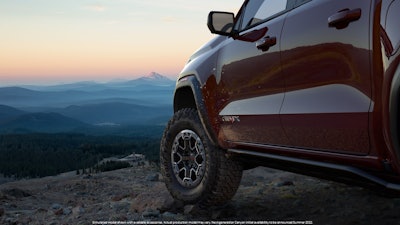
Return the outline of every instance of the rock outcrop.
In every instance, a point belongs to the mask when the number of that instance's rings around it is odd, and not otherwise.
[[[383,197],[364,189],[293,174],[265,168],[258,168],[244,172],[241,185],[233,200],[223,207],[213,207],[205,209],[195,205],[184,205],[174,200],[166,189],[158,170],[154,165],[146,165],[114,171],[90,175],[77,175],[73,174],[13,182],[0,185],[0,224],[90,224],[94,221],[120,221],[124,222],[135,221],[217,221],[311,221],[315,224],[398,224],[400,220],[400,199]]]

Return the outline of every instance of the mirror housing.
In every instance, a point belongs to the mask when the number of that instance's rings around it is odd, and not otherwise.
[[[212,11],[211,13],[210,11],[208,18],[208,23],[207,23],[209,30],[210,28],[211,33],[217,34],[225,36],[231,36],[233,32],[234,22],[234,13],[228,12],[224,12]]]

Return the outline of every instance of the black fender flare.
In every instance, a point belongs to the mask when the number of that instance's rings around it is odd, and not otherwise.
[[[174,96],[174,112],[176,112],[182,108],[178,102],[182,97],[179,97],[180,90],[188,88],[192,91],[193,97],[195,102],[195,106],[198,112],[201,122],[206,133],[209,138],[214,145],[218,146],[218,141],[214,130],[210,122],[209,117],[206,106],[201,89],[201,84],[195,75],[190,75],[179,79],[176,86]],[[184,97],[189,97],[188,95]]]

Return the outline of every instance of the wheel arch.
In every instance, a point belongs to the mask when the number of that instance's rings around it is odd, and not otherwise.
[[[175,91],[174,100],[174,112],[176,112],[182,109],[187,108],[192,108],[196,109],[197,107],[196,101],[194,96],[192,88],[189,86],[184,86],[182,87],[181,87]]]
[[[190,108],[197,109],[201,122],[206,133],[209,138],[214,145],[218,145],[218,141],[213,128],[210,122],[209,117],[206,106],[201,89],[201,85],[195,75],[190,75],[184,77],[179,80],[175,89],[173,104],[174,104],[174,112],[178,111],[185,108]]]

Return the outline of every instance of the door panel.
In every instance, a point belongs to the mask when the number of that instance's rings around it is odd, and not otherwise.
[[[282,54],[282,72],[285,78],[286,88],[286,94],[281,113],[283,127],[290,141],[290,145],[302,148],[353,154],[365,154],[369,153],[368,115],[371,103],[370,44],[370,22],[369,18],[370,8],[370,1],[350,0],[345,1],[329,0],[315,0],[304,4],[288,13],[283,31],[281,40]]]
[[[219,84],[225,95],[227,100],[222,108],[220,112],[221,124],[221,133],[226,140],[234,142],[240,142],[266,144],[284,144],[288,142],[280,122],[279,113],[284,97],[284,82],[281,71],[279,46],[280,36],[284,20],[284,13],[262,23],[258,20],[244,18],[243,21],[252,27],[252,23],[260,24],[240,33],[240,36],[235,39],[230,38],[221,49],[219,53],[219,58],[217,71],[220,76]],[[282,6],[287,7],[285,2]],[[275,39],[270,42],[271,38]]]

